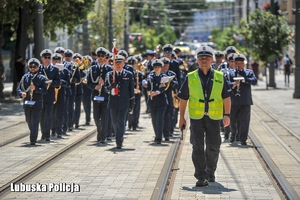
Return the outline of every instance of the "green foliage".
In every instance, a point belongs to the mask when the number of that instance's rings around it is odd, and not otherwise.
[[[258,57],[262,61],[266,62],[273,59],[275,55],[277,58],[282,56],[281,50],[293,42],[292,35],[293,32],[283,17],[273,15],[269,12],[265,12],[257,10],[253,13],[251,13],[250,17],[251,23],[246,26],[250,32],[250,36],[252,44],[251,49],[252,47],[252,53]]]
[[[47,0],[47,4],[44,5],[44,31],[48,37],[49,35],[52,41],[56,39],[55,30],[62,28],[66,28],[69,35],[74,33],[74,28],[78,25],[82,23],[82,21],[86,20],[88,14],[93,8],[95,4],[95,0],[81,0],[63,1],[63,2],[55,0]]]
[[[236,47],[239,51],[246,55],[249,54],[256,60],[260,60],[264,62],[267,62],[274,59],[274,57],[282,57],[282,49],[284,48],[293,42],[292,34],[293,32],[283,17],[273,15],[268,11],[262,11],[258,9],[256,11],[250,14],[250,18],[251,22],[248,24],[242,20],[239,25],[239,27],[232,25],[222,30],[220,29],[213,29],[211,33],[213,37],[213,42],[215,42],[221,50],[224,50],[226,47],[231,45]],[[234,34],[241,36],[245,39],[243,42],[239,42],[233,38]]]
[[[168,26],[167,25],[161,33],[162,34],[158,34],[156,30],[151,28],[151,27],[145,25],[141,28],[140,28],[138,23],[136,23],[131,25],[130,30],[131,33],[141,33],[142,37],[143,38],[141,42],[131,42],[132,48],[134,49],[134,53],[145,53],[146,49],[150,49],[154,50],[157,45],[159,44],[163,45],[169,43],[173,44],[176,40],[176,36],[173,30]]]

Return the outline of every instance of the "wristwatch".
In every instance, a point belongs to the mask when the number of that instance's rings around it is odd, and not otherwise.
[[[230,117],[230,114],[224,114],[224,116],[226,116]]]

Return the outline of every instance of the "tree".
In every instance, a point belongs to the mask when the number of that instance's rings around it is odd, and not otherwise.
[[[245,26],[250,32],[250,39],[252,44],[251,48],[253,54],[257,56],[261,61],[267,62],[274,59],[276,57],[282,57],[282,49],[284,48],[293,42],[292,34],[293,30],[289,26],[284,18],[280,16],[274,16],[271,12],[267,12],[261,11],[257,9],[256,11],[250,14],[251,23]]]
[[[88,17],[89,21],[90,21],[91,49],[94,50],[100,46],[104,47],[108,49],[109,45],[109,19],[108,0],[98,0],[96,3],[95,10],[90,13]],[[125,12],[125,7],[124,2],[120,1],[113,1],[112,10],[113,13],[112,18],[114,38],[118,39],[117,40],[117,48],[121,48],[120,47],[122,43],[123,34],[125,19],[124,20]]]

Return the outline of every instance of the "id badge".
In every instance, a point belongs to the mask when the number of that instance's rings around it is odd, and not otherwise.
[[[103,101],[104,101],[104,97],[100,96],[94,96],[94,100],[96,101],[100,101],[98,102]]]
[[[23,103],[26,105],[31,106],[35,105],[35,102],[37,101],[33,101],[27,100]]]
[[[113,88],[111,92],[112,95],[118,95],[119,91],[118,88]]]

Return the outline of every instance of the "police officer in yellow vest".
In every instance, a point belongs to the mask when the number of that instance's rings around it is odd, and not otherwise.
[[[221,141],[220,132],[219,121],[223,119],[224,126],[228,126],[230,123],[230,109],[231,105],[230,94],[231,90],[224,78],[222,72],[215,70],[211,67],[214,55],[214,50],[208,46],[201,46],[196,50],[197,60],[199,67],[200,68],[189,73],[188,74],[178,93],[178,97],[181,99],[180,104],[180,114],[179,127],[181,128],[186,125],[186,121],[184,117],[186,108],[188,106],[190,121],[190,141],[193,146],[192,159],[195,169],[195,178],[198,179],[195,186],[204,186],[208,185],[208,182],[215,182],[215,176],[214,174],[216,169]]]

